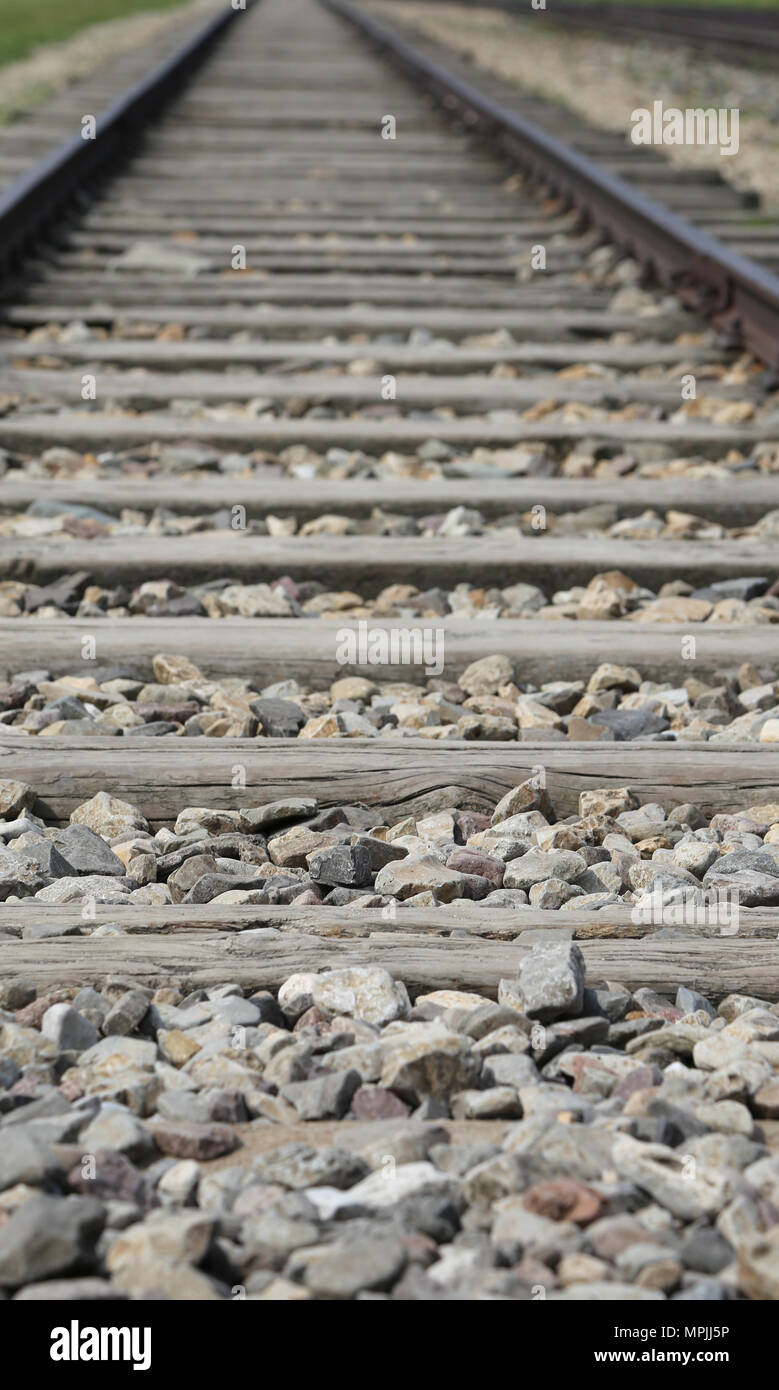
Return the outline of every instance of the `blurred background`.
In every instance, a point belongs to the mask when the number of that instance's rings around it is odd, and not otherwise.
[[[33,4],[20,4],[18,0],[0,0],[0,63],[5,64],[26,57],[37,45],[67,39],[88,25],[119,18],[139,12],[172,9],[182,0],[34,0]]]

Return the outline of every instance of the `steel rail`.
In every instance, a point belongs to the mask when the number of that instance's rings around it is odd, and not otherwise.
[[[124,158],[132,149],[141,128],[175,94],[207,56],[231,22],[253,6],[258,0],[245,0],[244,9],[233,9],[228,0],[223,0],[224,10],[210,20],[172,54],[124,92],[104,111],[96,116],[96,133],[93,139],[83,138],[81,133],[75,134],[44,156],[0,194],[0,277],[4,277],[19,258],[29,251],[36,240],[71,200],[87,180]]]
[[[592,3],[580,3],[576,0],[554,0],[553,10],[530,12],[556,28],[564,28],[567,23],[576,28],[612,32],[619,37],[658,39],[666,43],[671,36],[696,46],[731,50],[734,46],[770,58],[779,53],[779,17],[767,10],[746,11],[732,8],[709,10],[702,7],[680,8],[676,6],[620,5],[619,0],[596,0]],[[468,8],[499,11],[521,18],[527,13],[517,0],[466,0]]]
[[[570,23],[581,29],[601,29],[625,37],[643,37],[668,41],[669,37],[675,37],[696,46],[732,49],[736,47],[752,53],[759,52],[765,57],[779,57],[779,21],[768,11],[706,10],[640,7],[621,8],[613,3],[573,4],[559,3],[555,0],[555,19],[562,23]],[[505,1],[500,7],[517,13],[517,7]]]
[[[398,66],[429,91],[449,113],[458,115],[473,130],[490,139],[510,160],[577,209],[608,240],[632,254],[648,275],[674,291],[683,303],[711,318],[720,329],[733,335],[770,366],[779,368],[779,277],[736,252],[578,152],[521,115],[511,111],[418,50],[390,28],[343,0],[321,0],[327,9],[352,23]]]

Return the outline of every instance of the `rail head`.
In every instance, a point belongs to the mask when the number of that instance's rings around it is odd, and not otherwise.
[[[86,181],[127,151],[140,128],[179,88],[206,57],[232,21],[250,9],[259,0],[244,0],[243,8],[234,8],[228,0],[222,0],[222,8],[171,54],[123,92],[96,118],[94,138],[87,139],[76,133],[54,148],[10,184],[0,195],[0,278],[4,277],[11,265],[31,249],[31,243],[72,199]]]
[[[327,9],[352,23],[398,65],[423,84],[449,112],[460,114],[472,129],[491,138],[512,161],[574,205],[603,236],[631,253],[658,281],[673,290],[684,303],[710,316],[718,326],[735,334],[768,365],[779,366],[779,277],[728,247],[570,147],[518,113],[508,109],[416,49],[395,31],[345,0],[321,0]]]

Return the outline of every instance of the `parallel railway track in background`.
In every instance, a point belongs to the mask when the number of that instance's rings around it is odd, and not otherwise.
[[[649,39],[666,44],[675,39],[710,51],[718,56],[758,59],[770,63],[779,58],[779,17],[768,8],[686,6],[674,4],[621,3],[617,0],[603,0],[599,3],[581,3],[577,0],[556,0],[553,16],[550,5],[549,18],[554,24],[577,30],[593,30],[630,41]],[[505,11],[521,18],[522,7],[518,0],[463,0],[469,8]]]
[[[735,53],[740,58],[754,57],[771,63],[779,60],[779,16],[767,9],[720,8],[637,5],[628,7],[610,3],[592,4],[567,4],[563,1],[556,9],[564,23],[579,28],[591,28],[631,39],[644,37],[667,43],[670,36],[731,58]]]
[[[212,25],[98,120],[94,149],[79,138],[46,152],[65,98],[0,131],[0,259],[5,271],[0,319],[0,677],[1,834],[13,852],[16,816],[36,815],[27,834],[59,835],[73,815],[127,851],[115,890],[58,894],[56,874],[4,888],[0,966],[11,986],[104,988],[117,975],[141,988],[275,990],[294,972],[383,965],[415,994],[452,988],[496,997],[533,951],[539,929],[579,942],[589,988],[625,986],[654,1019],[649,991],[699,990],[714,1002],[736,992],[779,1002],[777,893],[769,886],[779,815],[779,507],[779,227],[721,178],[685,171],[507,87],[341,0],[263,0]],[[634,908],[657,866],[704,893],[675,846],[698,830],[721,858],[744,854],[739,935],[708,920],[637,919]],[[561,850],[553,893],[507,869],[504,890],[484,875],[494,807],[518,786],[526,854]],[[444,664],[433,678],[398,655],[339,657],[345,629],[442,631]],[[260,877],[267,848],[246,808],[286,800],[265,839],[298,830],[307,849],[347,844],[344,881],[310,878],[300,848]],[[366,855],[406,836],[424,868],[396,892],[354,868],[366,830],[377,829]],[[218,856],[219,893],[171,900],[165,884],[197,843]],[[574,843],[586,847],[586,872],[563,861]],[[226,862],[246,864],[225,900]],[[110,812],[100,792],[136,808]],[[15,183],[19,161],[44,159]]]

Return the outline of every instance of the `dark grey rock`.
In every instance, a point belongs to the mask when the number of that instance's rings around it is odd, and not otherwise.
[[[676,1007],[687,1013],[702,1011],[710,1017],[716,1017],[716,1009],[703,995],[690,987],[680,986],[677,992],[675,1003]]]
[[[42,606],[53,606],[74,615],[86,586],[91,583],[91,575],[86,572],[77,572],[70,575],[66,575],[52,584],[27,590],[23,596],[23,606],[26,613],[34,613]]]
[[[370,855],[370,863],[371,871],[377,873],[386,863],[407,857],[406,849],[391,842],[384,841],[368,834],[356,832],[355,843],[368,851]]]
[[[125,876],[125,867],[101,836],[86,826],[74,823],[53,833],[53,843],[72,867],[72,873],[79,876],[93,874],[116,876]]]
[[[736,598],[747,602],[764,594],[768,588],[771,582],[768,578],[760,577],[742,577],[714,582],[710,585],[694,591],[689,597],[696,598],[703,598],[715,603],[725,598]]]
[[[257,991],[249,997],[249,1001],[259,1010],[261,1023],[270,1023],[277,1027],[287,1027],[284,1016],[274,996],[269,991]]]
[[[74,875],[77,871],[73,865],[67,860],[53,842],[41,836],[39,841],[26,845],[24,853],[39,864],[42,871],[50,878],[58,878]]]
[[[6,1089],[14,1085],[21,1075],[21,1070],[15,1061],[9,1057],[0,1057],[0,1089]]]
[[[683,1240],[679,1252],[681,1258],[687,1268],[706,1274],[717,1274],[734,1260],[735,1253],[731,1244],[719,1231],[712,1227],[704,1227],[690,1229]]]
[[[220,894],[232,890],[263,890],[265,886],[264,881],[251,874],[206,873],[200,876],[183,898],[183,903],[208,903]]]
[[[315,1120],[343,1116],[349,1108],[353,1095],[360,1085],[362,1079],[358,1071],[351,1069],[317,1077],[304,1081],[290,1083],[282,1088],[281,1095],[293,1105],[302,1120]]]
[[[362,844],[351,845],[343,844],[326,848],[312,855],[309,860],[309,874],[315,882],[338,887],[358,887],[370,885],[372,875],[372,860],[371,851]]]
[[[200,601],[194,594],[186,593],[179,596],[165,600],[161,600],[149,606],[146,612],[149,617],[186,617],[191,616],[206,617],[206,612]]]
[[[249,831],[265,830],[283,824],[288,821],[301,820],[315,815],[318,803],[315,798],[289,797],[261,806],[242,809],[241,823]]]
[[[614,1023],[622,1019],[630,1007],[631,997],[629,992],[616,988],[612,989],[596,989],[591,992],[593,997],[592,1002],[604,1015],[610,1022]],[[586,1011],[590,1007],[587,996],[591,991],[585,990],[583,1007]]]
[[[343,906],[348,903],[364,896],[365,888],[350,888],[340,886],[332,888],[323,899],[324,903],[329,906]]]
[[[15,1288],[27,1283],[70,1272],[86,1272],[95,1266],[96,1244],[105,1223],[105,1210],[102,1203],[92,1197],[70,1196],[63,1198],[40,1195],[32,1197],[16,1210],[0,1229],[0,1287]]]
[[[591,722],[602,725],[611,731],[617,741],[623,741],[646,737],[666,730],[670,727],[669,721],[645,709],[618,709],[607,709],[600,711],[592,718]]]
[[[103,1032],[105,1036],[130,1034],[138,1027],[148,1013],[150,1002],[148,995],[140,990],[129,990],[111,1007],[105,1018],[103,1025]]]
[[[300,706],[291,701],[269,697],[261,697],[251,703],[250,708],[261,722],[263,731],[267,737],[292,738],[296,737],[299,730],[306,722],[307,717]]]
[[[124,737],[156,737],[177,732],[179,725],[173,721],[153,720],[146,723],[128,728],[124,730]]]

